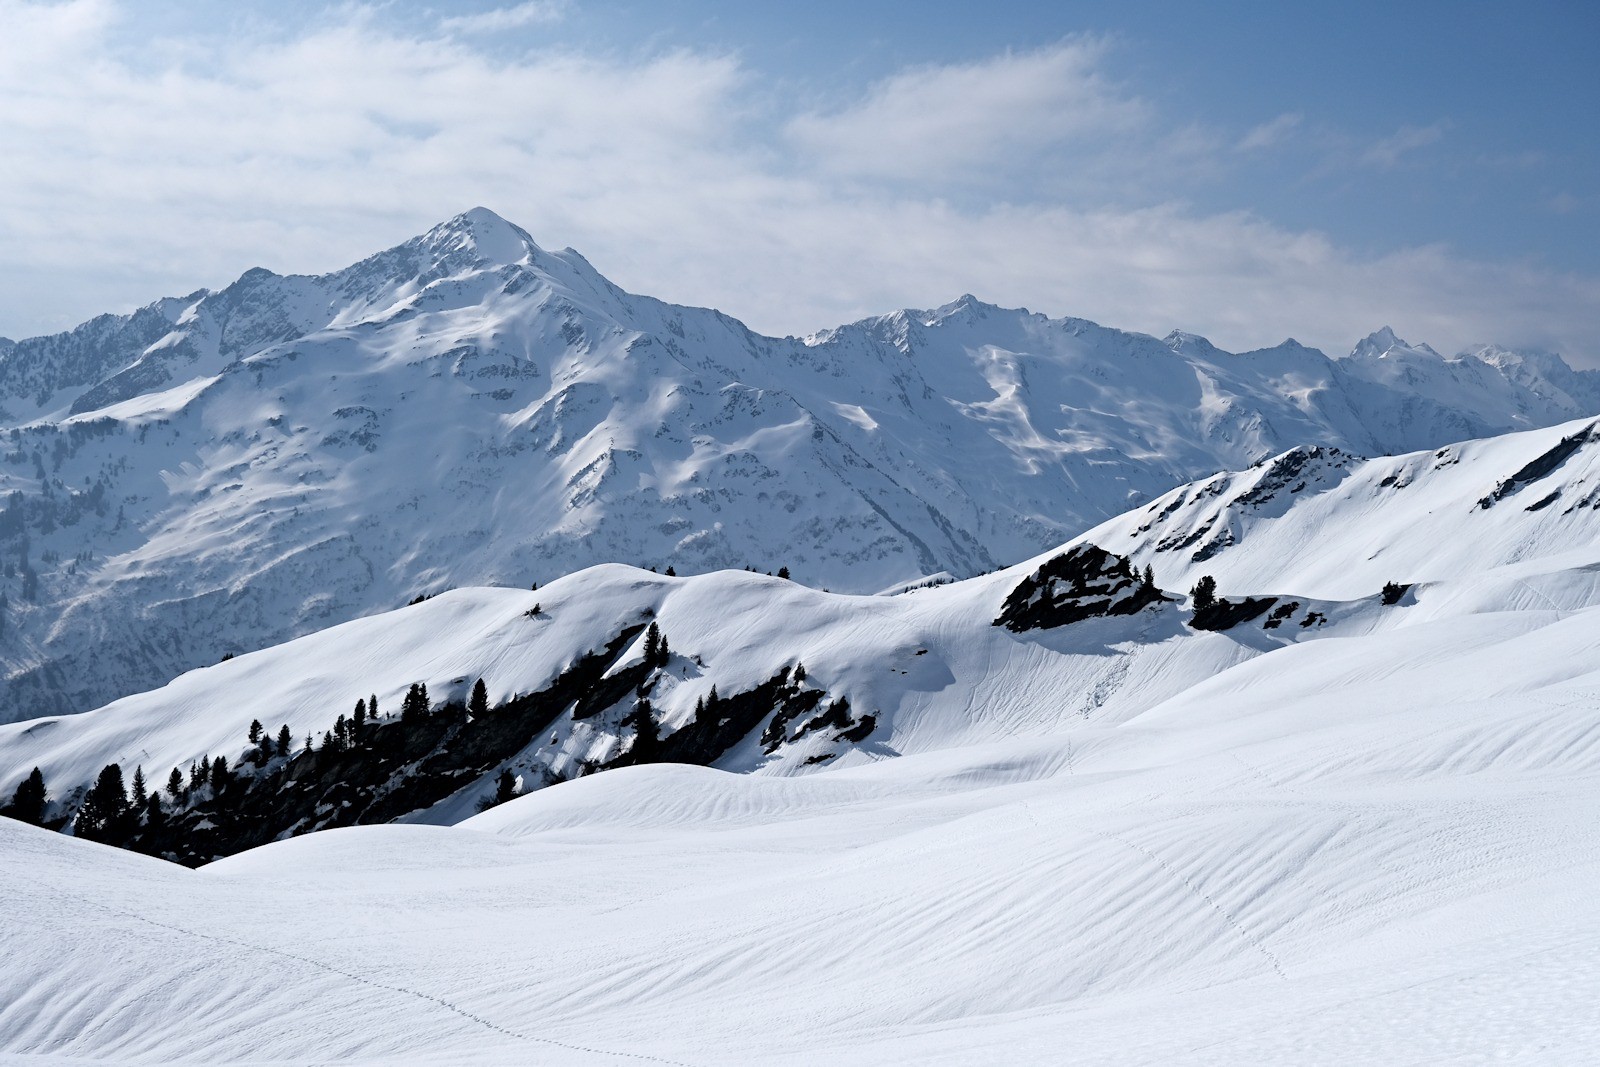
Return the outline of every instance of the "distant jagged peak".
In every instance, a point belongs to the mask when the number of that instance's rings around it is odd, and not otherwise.
[[[929,312],[930,317],[936,321],[952,317],[964,313],[972,314],[994,310],[1001,310],[996,306],[980,300],[971,293],[964,293],[955,300],[947,303]]]
[[[1222,354],[1222,351],[1207,338],[1201,335],[1185,331],[1174,329],[1162,339],[1162,343],[1174,352],[1180,354],[1191,354],[1209,358]]]
[[[1513,348],[1497,344],[1477,344],[1464,349],[1459,355],[1464,358],[1473,358],[1506,372],[1521,370],[1533,370],[1545,377],[1570,377],[1579,373],[1559,353],[1539,348]]]
[[[1362,340],[1352,349],[1349,359],[1382,359],[1394,353],[1418,353],[1442,359],[1439,353],[1426,344],[1413,345],[1397,336],[1392,328],[1385,325]]]
[[[879,324],[903,325],[913,323],[925,327],[934,327],[950,321],[978,321],[994,313],[1022,315],[1029,314],[1025,309],[1007,309],[981,300],[968,292],[951,301],[930,309],[914,308],[903,308],[889,314],[862,320],[858,325]]]

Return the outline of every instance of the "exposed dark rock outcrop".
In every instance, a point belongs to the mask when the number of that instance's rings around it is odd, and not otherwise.
[[[1558,443],[1501,482],[1487,495],[1478,502],[1479,507],[1485,509],[1552,473],[1574,455],[1587,443],[1597,436],[1597,424],[1592,424],[1571,436],[1562,438]],[[1546,506],[1553,501],[1557,494],[1552,494],[1527,509],[1531,511]]]
[[[1083,543],[1051,559],[1017,585],[1008,596],[995,623],[1015,632],[1058,627],[1091,618],[1134,614],[1148,605],[1168,599],[1152,584],[1145,582],[1136,572],[1128,559],[1090,544]]]
[[[1195,630],[1224,631],[1259,617],[1277,602],[1276,597],[1248,598],[1238,601],[1231,601],[1219,598],[1204,608],[1195,611],[1190,623]]]

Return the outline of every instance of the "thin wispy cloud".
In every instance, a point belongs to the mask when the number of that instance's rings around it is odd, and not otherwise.
[[[1105,73],[1106,41],[1076,38],[1036,51],[890,73],[855,96],[786,108],[758,72],[730,53],[682,50],[634,55],[568,49],[490,55],[469,36],[409,30],[378,8],[341,9],[296,34],[238,34],[187,49],[119,48],[115,31],[124,9],[108,0],[45,4],[0,0],[0,139],[8,152],[0,176],[0,334],[62,329],[91,314],[227,281],[258,263],[280,271],[332,270],[479,202],[526,226],[544,245],[576,247],[623,286],[671,300],[720,307],[768,333],[802,333],[897,307],[935,305],[968,290],[996,302],[1156,332],[1184,327],[1232,348],[1274,343],[1286,336],[1337,350],[1383,322],[1445,350],[1481,340],[1543,343],[1583,359],[1600,282],[1525,265],[1472,262],[1441,246],[1354,252],[1326,235],[1286,229],[1247,211],[1206,213],[1185,204],[1181,180],[1234,166],[1241,143],[1294,133],[1287,115],[1235,133],[1168,120],[1154,103]]]
[[[1237,148],[1242,151],[1252,151],[1271,147],[1282,142],[1302,123],[1304,116],[1298,113],[1284,113],[1269,121],[1252,128],[1238,141]]]
[[[1404,126],[1393,134],[1370,145],[1360,154],[1360,162],[1366,165],[1387,169],[1397,166],[1409,154],[1439,142],[1444,135],[1447,124],[1439,122],[1424,127]]]
[[[530,0],[516,5],[468,15],[452,16],[441,19],[438,26],[447,33],[468,35],[500,33],[535,25],[559,22],[566,16],[567,4],[561,0]]]

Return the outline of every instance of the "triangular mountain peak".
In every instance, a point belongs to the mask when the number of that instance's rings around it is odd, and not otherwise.
[[[488,208],[479,206],[470,209],[434,227],[419,238],[419,243],[442,252],[470,251],[479,259],[502,264],[517,263],[538,255],[542,250],[528,233]]]

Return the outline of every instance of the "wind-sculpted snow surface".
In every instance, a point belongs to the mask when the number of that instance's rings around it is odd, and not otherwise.
[[[286,277],[254,269],[232,284],[0,348],[0,491],[7,501],[0,517],[0,720],[83,711],[191,668],[460,585],[526,586],[594,563],[625,562],[688,573],[749,565],[834,589],[869,592],[941,572],[967,577],[1035,554],[1184,482],[1305,444],[1367,454],[1402,451],[1600,412],[1598,376],[1569,370],[1557,357],[1488,350],[1447,360],[1381,332],[1344,360],[1292,344],[1235,356],[1187,334],[1159,339],[987,305],[968,297],[932,311],[903,311],[799,339],[760,337],[725,315],[622,293],[573,251],[544,251],[518,228],[479,208],[402,245],[328,276]]]

